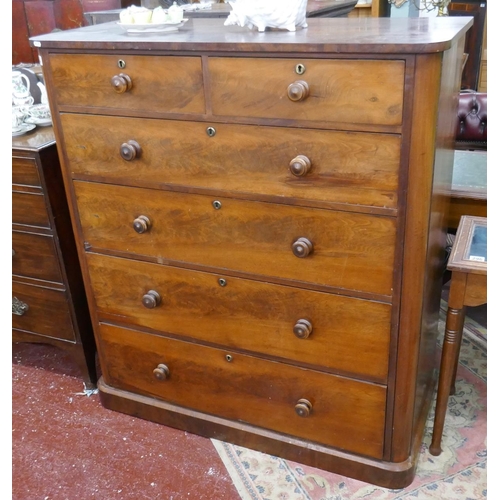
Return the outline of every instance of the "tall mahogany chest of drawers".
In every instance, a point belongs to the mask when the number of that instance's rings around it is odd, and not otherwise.
[[[446,192],[451,182],[453,132],[465,33],[471,24],[471,18],[381,19],[311,19],[308,28],[293,33],[275,30],[262,33],[223,25],[223,20],[191,20],[177,33],[132,36],[111,23],[32,38],[41,55],[55,123],[55,127],[102,368],[99,390],[103,406],[206,436],[229,441],[384,486],[401,487],[411,483],[437,376],[435,349],[445,241]]]
[[[51,344],[68,352],[79,366],[86,389],[94,389],[97,383],[96,362],[96,346],[65,192],[54,134],[51,126],[12,139],[12,341],[17,342],[31,342]]]

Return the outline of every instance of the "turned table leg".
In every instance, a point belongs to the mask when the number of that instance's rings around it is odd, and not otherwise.
[[[465,313],[465,309],[454,309],[450,307],[448,308],[440,371],[435,414],[432,442],[429,450],[431,454],[436,456],[441,453],[441,442],[445,418],[450,390],[454,382],[453,378],[456,374],[456,368],[458,361],[464,323]]]

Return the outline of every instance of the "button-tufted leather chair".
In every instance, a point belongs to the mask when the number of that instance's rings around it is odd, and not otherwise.
[[[459,96],[458,113],[455,148],[457,149],[476,150],[474,149],[487,150],[487,93],[480,93],[473,91],[462,91]]]

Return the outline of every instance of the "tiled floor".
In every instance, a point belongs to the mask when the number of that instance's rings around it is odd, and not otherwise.
[[[66,354],[51,346],[31,344],[13,344],[12,417],[12,500],[85,500],[89,499],[110,500],[188,500],[236,500],[240,498],[226,470],[210,440],[105,409],[100,404],[98,395],[86,395],[75,364]],[[468,314],[486,327],[486,305],[476,308],[470,308]]]

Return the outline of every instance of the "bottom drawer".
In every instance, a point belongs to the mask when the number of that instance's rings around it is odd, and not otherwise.
[[[243,422],[289,435],[376,458],[382,458],[383,448],[386,390],[384,386],[359,381],[223,350],[121,328],[101,323],[99,344],[103,379],[107,385],[139,394],[155,397],[174,404],[220,417]]]
[[[13,305],[12,322],[12,328],[35,333],[44,336],[63,340],[76,341],[71,319],[68,301],[65,292],[13,282],[12,285]]]

